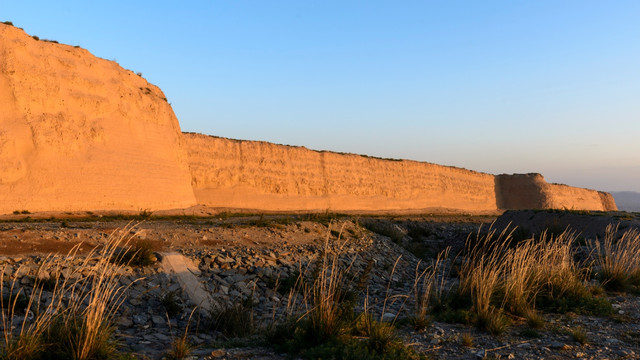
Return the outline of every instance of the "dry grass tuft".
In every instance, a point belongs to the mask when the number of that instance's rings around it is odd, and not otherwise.
[[[111,358],[116,352],[117,344],[113,341],[114,323],[114,316],[125,298],[125,291],[129,286],[121,286],[119,281],[124,265],[115,265],[110,262],[118,247],[124,245],[129,239],[125,236],[133,228],[129,226],[122,230],[114,232],[102,245],[95,248],[78,264],[74,261],[81,244],[73,248],[65,257],[46,257],[38,269],[35,277],[36,281],[30,289],[16,289],[18,278],[12,279],[8,291],[9,295],[7,303],[4,299],[0,302],[3,332],[3,358],[12,359],[37,359],[45,355],[57,358],[70,358],[79,360]],[[23,315],[18,313],[17,300],[21,294],[29,291],[27,304]],[[5,294],[5,278],[0,278],[0,291]],[[43,295],[46,291],[51,291],[45,299]]]
[[[606,230],[605,236],[602,242],[596,241],[590,243],[590,247],[594,250],[596,263],[600,268],[601,283],[607,290],[622,291],[627,290],[630,284],[630,280],[640,275],[640,232],[636,229],[629,229],[618,238],[618,226],[609,225]]]
[[[479,233],[473,242],[468,237],[466,248],[466,256],[461,266],[460,275],[459,293],[469,295],[473,305],[472,310],[476,317],[476,325],[480,328],[495,333],[503,332],[506,325],[501,302],[497,308],[492,301],[502,283],[506,269],[505,262],[505,257],[510,241],[510,234],[505,231],[498,234],[495,229],[490,229],[486,236]]]
[[[429,315],[432,310],[431,302],[440,303],[442,298],[446,281],[446,271],[444,263],[449,256],[450,248],[446,248],[443,252],[439,253],[433,263],[420,272],[420,261],[416,267],[416,275],[414,279],[413,290],[413,294],[415,305],[414,313],[411,322],[415,330],[424,330],[430,323]]]
[[[574,246],[577,236],[568,229],[555,236],[548,236],[545,232],[539,237],[514,242],[512,238],[513,231],[504,230],[500,233],[490,229],[486,235],[479,235],[474,239],[468,239],[465,256],[461,266],[459,292],[464,296],[469,296],[473,305],[472,310],[476,318],[476,326],[494,333],[501,333],[506,325],[504,310],[516,315],[536,319],[535,312],[536,303],[542,299],[551,306],[560,307],[570,304],[582,305],[590,296],[584,284],[589,274],[575,260]],[[599,304],[596,300],[584,306],[603,306],[603,309],[594,309],[594,313],[603,310],[606,304]]]

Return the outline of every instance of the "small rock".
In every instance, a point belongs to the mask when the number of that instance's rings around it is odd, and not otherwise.
[[[222,357],[226,355],[226,352],[223,350],[219,349],[211,352],[210,355],[213,358],[217,358]]]
[[[144,325],[147,323],[148,319],[146,315],[138,314],[132,316],[133,322],[137,325]]]
[[[392,321],[396,318],[396,314],[395,314],[388,312],[383,314],[382,320],[385,321],[391,322]]]
[[[166,320],[161,316],[157,315],[153,315],[151,318],[151,319],[153,323],[156,327],[162,327],[166,326]]]
[[[131,327],[133,324],[133,320],[132,322],[131,318],[123,316],[124,317],[120,317],[116,322],[117,325],[124,327]]]

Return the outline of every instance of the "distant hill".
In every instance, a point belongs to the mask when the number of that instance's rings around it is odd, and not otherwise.
[[[624,191],[622,192],[610,192],[613,196],[617,205],[618,209],[622,211],[636,212],[640,212],[640,193],[636,192],[628,191]]]

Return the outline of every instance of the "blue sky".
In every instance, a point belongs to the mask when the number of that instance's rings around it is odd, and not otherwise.
[[[259,140],[375,156],[414,159],[492,173],[540,172],[550,181],[602,190],[640,190],[640,1],[242,1],[173,2],[149,1],[1,1],[0,21],[11,21],[32,35],[80,46],[101,57],[114,60],[163,88],[184,130],[233,138]]]

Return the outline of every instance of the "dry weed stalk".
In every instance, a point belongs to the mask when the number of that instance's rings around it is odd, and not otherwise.
[[[190,325],[197,307],[194,307],[191,312],[186,325],[183,335],[175,339],[174,340],[171,345],[171,348],[167,354],[167,359],[172,360],[180,360],[185,358],[191,354],[197,347],[189,342],[188,337],[188,333]],[[168,322],[170,325],[170,320],[168,316],[167,317]]]

